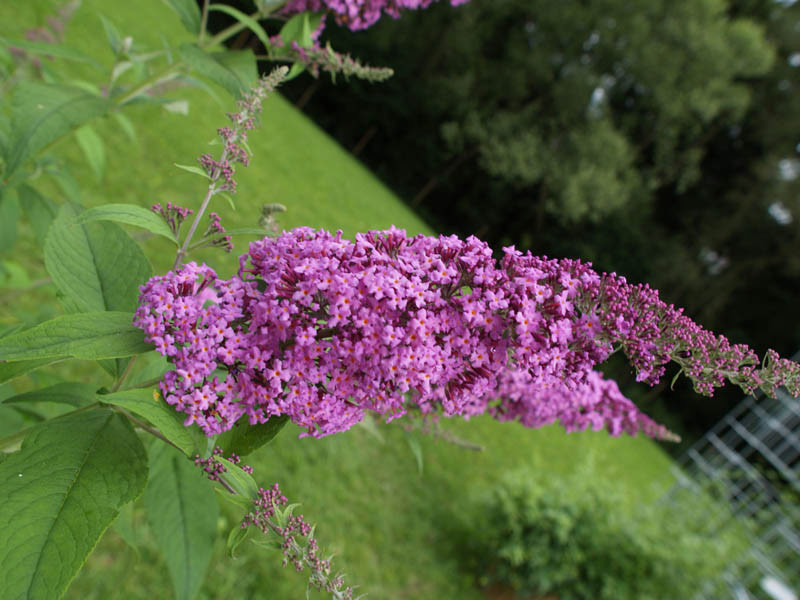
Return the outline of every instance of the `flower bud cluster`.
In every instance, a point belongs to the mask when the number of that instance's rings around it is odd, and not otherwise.
[[[278,509],[287,505],[288,500],[281,492],[276,482],[270,489],[259,488],[257,497],[254,501],[254,509],[244,517],[241,527],[255,526],[266,534],[275,534],[281,539],[280,547],[284,556],[283,567],[292,564],[298,572],[308,569],[311,573],[309,583],[314,588],[328,592],[336,599],[351,600],[354,592],[353,588],[345,587],[343,576],[331,574],[332,567],[330,559],[321,559],[317,539],[313,536],[314,527],[307,523],[302,515],[293,515],[291,507],[283,512]]]
[[[272,92],[288,73],[288,67],[279,67],[263,78],[247,93],[237,103],[240,112],[227,114],[233,126],[219,128],[217,132],[223,144],[223,151],[218,161],[209,154],[204,154],[199,157],[198,161],[212,183],[214,193],[226,191],[232,193],[236,191],[235,171],[234,164],[239,163],[247,166],[249,162],[249,157],[246,149],[247,131],[256,128],[256,120],[262,109],[262,102],[265,97]]]
[[[725,336],[718,336],[704,329],[683,314],[682,310],[661,301],[658,291],[646,285],[630,285],[623,277],[613,274],[605,274],[597,287],[587,292],[582,299],[582,307],[596,314],[608,339],[619,345],[636,370],[638,380],[654,385],[665,375],[665,365],[674,360],[681,368],[681,372],[692,380],[696,392],[711,396],[715,388],[723,386],[727,381],[737,385],[749,395],[759,389],[773,397],[778,387],[785,386],[794,397],[800,394],[800,365],[790,360],[780,358],[774,350],[768,350],[763,366],[754,351],[745,345],[731,344]]]
[[[306,67],[313,77],[318,77],[321,71],[329,73],[334,81],[337,74],[341,74],[346,78],[353,76],[357,78],[375,83],[384,81],[392,76],[394,72],[390,67],[376,67],[364,64],[347,54],[337,52],[328,44],[322,46],[318,39],[324,26],[324,19],[312,35],[312,45],[308,47],[302,47],[295,40],[286,46],[280,34],[271,37],[270,42],[273,48],[281,50],[280,57],[289,59]]]
[[[284,7],[281,12],[287,15],[301,13],[306,11],[330,13],[334,15],[337,23],[354,31],[371,27],[384,13],[396,19],[400,16],[402,10],[424,9],[431,5],[435,0],[289,0]],[[456,6],[465,3],[469,0],[450,0],[451,5]]]
[[[147,339],[176,365],[160,384],[165,399],[211,435],[228,429],[244,415],[254,424],[284,414],[315,438],[346,430],[371,410],[393,420],[412,406],[427,414],[470,417],[488,411],[500,420],[517,419],[533,428],[559,420],[568,430],[607,427],[612,434],[642,432],[662,439],[671,435],[638,412],[612,382],[604,382],[593,369],[619,345],[645,380],[653,385],[663,373],[663,365],[674,357],[702,393],[710,394],[721,377],[745,386],[757,381],[798,384],[797,366],[770,356],[771,365],[758,372],[742,361],[752,354],[704,330],[661,302],[647,287],[629,285],[619,275],[600,275],[580,261],[543,259],[508,248],[498,262],[487,245],[476,238],[408,236],[399,229],[359,234],[353,243],[336,234],[303,228],[252,243],[240,260],[240,272],[229,280],[220,280],[210,268],[191,263],[143,285],[135,323],[145,331]]]
[[[223,248],[227,253],[233,250],[232,236],[228,235],[224,235],[227,230],[222,226],[220,217],[215,211],[208,214],[209,224],[199,243],[192,248],[208,246]]]
[[[228,471],[223,463],[217,459],[223,456],[223,450],[217,446],[212,450],[212,454],[208,459],[204,459],[199,455],[195,455],[194,460],[194,464],[202,469],[206,473],[209,480],[214,481],[220,481],[221,475]],[[234,453],[226,459],[233,464],[240,465],[241,470],[252,475],[254,469],[250,466],[245,464],[241,464],[241,458]]]
[[[193,214],[193,210],[173,204],[169,201],[165,208],[159,203],[152,205],[152,211],[161,217],[175,236],[177,238],[181,226],[183,222],[189,215]]]

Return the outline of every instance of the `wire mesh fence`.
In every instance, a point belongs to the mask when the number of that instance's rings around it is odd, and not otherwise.
[[[800,478],[797,471],[800,466],[800,402],[780,389],[775,399],[748,396],[689,449],[676,463],[674,470],[676,482],[663,501],[689,490],[699,496],[711,497],[721,500],[730,509],[709,511],[708,520],[713,531],[735,528],[750,539],[750,554],[729,569],[726,578],[733,599],[796,600],[800,587]],[[707,590],[699,590],[698,598],[719,600]]]

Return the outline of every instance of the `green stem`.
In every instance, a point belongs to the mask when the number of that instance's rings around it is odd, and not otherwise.
[[[135,386],[130,389],[141,389],[148,388],[159,383],[163,379],[163,375],[155,378],[148,380]]]
[[[121,106],[164,81],[178,75],[176,70],[183,65],[181,60],[161,70],[155,74],[149,77],[141,84],[128,93],[116,100],[116,105]]]
[[[200,29],[198,42],[201,44],[203,43],[207,27],[209,0],[204,0],[203,3]]]
[[[223,488],[231,494],[234,495],[238,495],[237,493],[230,484],[229,484],[221,478],[216,481],[223,487]]]
[[[173,269],[177,268],[182,262],[188,253],[190,242],[209,203],[216,191],[216,182],[220,173],[214,173],[212,180],[209,184],[206,195],[193,221],[190,229],[182,245],[178,250]],[[227,157],[227,150],[223,150],[222,156],[220,162],[224,162]]]
[[[168,439],[156,429],[135,417],[128,411],[118,406],[111,405],[112,408],[127,418],[139,428],[177,449],[183,453],[183,450]]]
[[[129,375],[139,355],[135,355],[129,360],[127,365],[125,369],[119,378],[112,387],[111,392],[118,392],[125,380]]]

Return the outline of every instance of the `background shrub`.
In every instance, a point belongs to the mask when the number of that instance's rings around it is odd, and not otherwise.
[[[590,466],[567,478],[540,477],[529,469],[510,472],[479,504],[482,514],[480,533],[473,537],[483,582],[510,585],[522,594],[555,595],[562,600],[582,599],[611,600],[661,598],[692,598],[701,590],[721,593],[724,585],[723,575],[730,568],[744,568],[747,540],[745,529],[737,524],[719,531],[713,529],[720,511],[728,510],[726,506],[707,497],[681,491],[657,503],[639,503],[620,488],[593,476]]]

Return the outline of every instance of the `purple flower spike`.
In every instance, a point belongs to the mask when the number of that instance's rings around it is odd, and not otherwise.
[[[752,351],[702,329],[646,286],[633,286],[615,274],[598,274],[581,261],[540,258],[508,248],[498,262],[487,245],[476,238],[408,236],[400,229],[356,235],[354,243],[330,232],[301,228],[253,243],[241,258],[238,275],[220,281],[210,268],[189,264],[143,285],[135,324],[145,330],[146,338],[176,365],[160,384],[165,399],[211,435],[228,429],[245,415],[251,423],[263,423],[272,416],[285,415],[316,438],[349,429],[369,410],[394,419],[413,407],[426,414],[469,417],[488,411],[500,420],[516,419],[533,428],[558,421],[568,430],[605,428],[613,434],[642,432],[653,437],[671,440],[674,436],[648,419],[593,369],[616,349],[624,351],[642,380],[654,385],[663,375],[666,362],[676,361],[700,393],[709,395],[727,379],[749,392],[758,387],[771,394],[781,384],[796,396],[800,390],[800,366],[769,353],[763,369]]]

